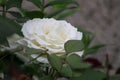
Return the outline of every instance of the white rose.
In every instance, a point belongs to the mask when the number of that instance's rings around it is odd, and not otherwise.
[[[28,47],[38,49],[47,49],[49,54],[58,53],[63,53],[65,52],[64,47],[65,42],[67,42],[69,40],[81,40],[82,38],[82,33],[77,31],[77,28],[76,28],[69,23],[65,22],[67,21],[61,20],[56,20],[52,18],[50,19],[46,18],[42,19],[36,18],[37,19],[30,20],[26,22],[23,26],[22,31],[26,41],[27,41],[28,45]]]

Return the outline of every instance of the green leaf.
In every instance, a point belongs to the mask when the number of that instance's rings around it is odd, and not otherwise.
[[[41,1],[42,0],[26,0],[32,2],[33,4],[39,8],[42,6],[40,5],[43,5]]]
[[[81,80],[103,80],[106,76],[106,74],[98,71],[92,70],[87,70],[82,74],[84,75],[80,75],[82,76],[78,79]]]
[[[32,64],[21,66],[21,71],[27,72],[27,73],[36,75],[37,76],[41,78],[44,74],[45,73],[42,71],[45,71],[40,68],[40,65],[41,67],[40,63],[32,63]]]
[[[90,44],[92,41],[94,37],[95,36],[91,33],[92,34],[88,33],[83,33],[83,37],[82,40],[85,46],[85,50],[86,49],[90,46]]]
[[[18,18],[17,17],[16,22],[21,23],[23,23],[29,20],[28,18],[24,17],[20,18]]]
[[[60,71],[62,67],[62,63],[61,59],[57,56],[53,54],[47,56],[48,58],[48,60],[53,68],[54,68],[58,71]]]
[[[55,80],[50,76],[45,76],[41,78],[39,79],[41,80]]]
[[[83,37],[82,40],[85,46],[85,49],[89,47],[90,45],[90,44],[94,38],[94,34],[86,30],[79,27],[78,26],[78,31],[82,32],[83,33]]]
[[[85,50],[83,55],[85,56],[90,54],[94,54],[98,52],[99,49],[105,46],[106,45],[100,44],[102,45],[96,45],[92,47]]]
[[[21,7],[21,8],[18,9],[20,13],[21,13],[24,18],[26,14],[27,11],[28,13],[28,10]]]
[[[73,77],[76,78],[74,77],[79,77],[83,74],[79,71],[73,71]]]
[[[74,0],[51,0],[53,1],[47,2],[49,3],[44,6],[46,7],[58,5],[63,5],[64,4],[65,5],[72,4],[76,4],[74,5],[79,6],[79,4]],[[62,6],[64,7],[66,6]]]
[[[55,17],[58,19],[64,19],[66,17],[70,16],[76,12],[78,10],[74,9],[68,9],[70,10],[66,10],[61,13]]]
[[[120,76],[115,76],[111,77],[111,79],[109,80],[120,80]]]
[[[9,11],[7,12],[9,13],[13,16],[17,18],[22,18],[22,16],[19,12]]]
[[[49,18],[54,17],[58,15],[64,11],[67,10],[71,9],[75,9],[77,7],[65,7],[67,8],[58,9],[54,11],[52,11],[52,13],[47,14],[45,17]]]
[[[84,46],[83,42],[80,40],[70,40],[66,42],[64,46],[65,47],[65,51],[68,53],[76,52],[79,51],[83,50]]]
[[[18,24],[8,19],[1,16],[0,17],[0,44],[4,42],[6,40],[6,36],[7,37],[15,33],[19,34],[19,35],[23,34],[21,32],[21,26]]]
[[[61,75],[65,77],[72,77],[72,70],[68,64],[64,64],[60,72]]]
[[[29,19],[38,18],[43,18],[44,17],[44,13],[43,13],[40,11],[28,11],[30,12],[26,12],[26,17],[31,18]]]
[[[6,4],[6,8],[7,10],[13,7],[15,7],[20,8],[22,4],[22,1],[24,0],[8,0]]]
[[[6,4],[6,0],[0,0],[0,5],[2,5],[2,6]]]
[[[32,54],[36,54],[45,53],[44,51],[40,49],[28,48],[26,49],[26,53],[30,54],[28,55]]]
[[[93,34],[85,29],[78,27],[77,26],[78,31],[83,32],[81,33],[88,34],[93,35]]]
[[[65,10],[66,9],[61,9],[53,11],[51,11],[53,12],[48,14],[44,17],[50,18],[55,16],[59,14]]]
[[[66,60],[67,62],[71,67],[71,68],[76,69],[83,69],[91,67],[89,66],[91,65],[82,61],[81,57],[76,54],[72,54],[68,56]]]

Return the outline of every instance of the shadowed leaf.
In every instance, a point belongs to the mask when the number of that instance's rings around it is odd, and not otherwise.
[[[8,19],[1,16],[0,17],[0,43],[4,42],[6,40],[6,36],[7,37],[15,33],[19,34],[20,36],[22,34],[20,30],[21,30],[21,26],[18,24]]]
[[[43,13],[40,11],[28,11],[30,12],[26,12],[26,17],[31,18],[29,19],[38,18],[43,18],[44,17],[44,13]]]
[[[84,46],[83,42],[80,40],[70,40],[66,42],[64,47],[65,47],[66,52],[68,53],[75,52],[83,50]]]
[[[8,0],[6,4],[6,9],[11,9],[9,8],[15,7],[20,8],[22,4],[22,1],[24,0]]]
[[[77,69],[82,69],[89,68],[91,66],[87,63],[83,62],[81,57],[76,54],[72,54],[68,56],[66,60],[67,60],[68,64],[72,67],[70,68]]]
[[[53,54],[47,56],[49,61],[52,66],[53,67],[57,70],[60,71],[62,67],[62,63],[61,59],[57,56]]]

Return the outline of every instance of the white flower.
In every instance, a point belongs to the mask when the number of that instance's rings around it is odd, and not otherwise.
[[[65,22],[67,21],[61,20],[56,20],[52,18],[50,19],[46,18],[42,19],[36,18],[37,19],[30,20],[26,22],[23,26],[22,31],[26,41],[27,41],[28,47],[37,49],[48,50],[49,55],[50,54],[57,53],[63,53],[65,52],[64,47],[65,42],[67,42],[69,40],[81,40],[82,38],[82,33],[77,31],[77,28],[76,28],[69,23]]]

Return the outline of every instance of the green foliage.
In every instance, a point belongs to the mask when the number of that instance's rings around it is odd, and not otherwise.
[[[21,5],[23,0],[8,0],[6,4],[6,10],[7,10],[13,7],[21,8]]]
[[[110,80],[120,80],[120,76],[119,75],[117,76],[112,76]]]
[[[72,11],[77,7],[64,7],[66,8],[57,9],[53,11],[49,14],[46,14],[45,18],[46,17],[50,18],[53,17],[62,16],[63,19],[64,15],[66,17],[70,15],[66,15],[67,13],[67,10],[72,10]],[[59,17],[56,19],[61,19]],[[65,12],[66,14],[64,14]],[[63,14],[63,12],[64,12],[64,13]]]
[[[78,31],[82,32],[83,34],[82,40],[85,46],[84,49],[87,49],[90,45],[92,41],[94,38],[94,34],[88,31],[81,28],[78,28]]]
[[[80,40],[70,40],[66,42],[64,47],[65,47],[66,52],[69,53],[73,52],[82,51],[84,49],[84,45],[82,41]]]
[[[49,76],[45,76],[39,79],[43,80],[53,80],[53,78]]]
[[[91,42],[92,42],[92,41],[94,37],[92,34],[87,33],[83,33],[83,37],[82,40],[85,45],[85,49],[89,47]]]
[[[71,80],[104,80],[106,75],[103,73],[98,71],[92,70],[86,70],[80,77],[76,78],[72,78]]]
[[[6,4],[6,0],[0,0],[0,5],[4,6]]]
[[[32,63],[32,64],[21,66],[21,71],[28,73],[32,75],[33,74],[41,78],[42,77],[44,76],[44,71],[41,69],[40,68],[41,64],[37,63]]]
[[[96,54],[99,50],[101,48],[107,46],[104,44],[99,44],[91,46],[90,47],[92,40],[93,42],[94,37],[93,33],[90,32],[82,29],[80,28],[78,28],[78,32],[79,31],[83,32],[83,36],[82,41],[84,45],[84,52],[83,56],[91,55],[92,54]]]
[[[12,11],[8,11],[8,13],[9,13],[13,16],[17,18],[21,18],[22,17],[21,13]]]
[[[60,58],[58,56],[51,54],[52,55],[48,55],[48,59],[53,68],[54,68],[58,71],[61,71],[62,66],[62,62]]]
[[[33,4],[39,8],[41,8],[41,6],[45,3],[42,3],[42,0],[26,0],[32,2]]]
[[[57,19],[64,19],[66,17],[70,16],[76,12],[77,11],[76,7],[75,9],[71,9],[73,10],[69,9],[65,10],[60,13],[60,14],[55,17]]]
[[[100,45],[96,45],[86,49],[84,52],[84,56],[97,53],[99,49],[105,46],[106,45],[100,44],[102,45],[98,44]]]
[[[76,6],[80,5],[74,0],[51,0],[48,4],[47,3],[45,7],[53,6],[57,5],[57,8],[62,8],[65,7],[70,4],[75,4]],[[62,6],[61,7],[61,5],[62,5]],[[63,5],[64,5],[64,6],[63,7]],[[60,7],[58,7],[58,6],[59,6]]]
[[[73,74],[72,71],[71,67],[67,64],[63,64],[62,68],[60,72],[61,75],[67,77],[72,77]]]
[[[1,16],[0,17],[0,44],[4,43],[6,41],[6,37],[7,37],[15,33],[19,34],[20,35],[21,35],[21,31],[19,30],[21,30],[21,26],[18,24],[14,22],[7,18],[5,18]]]
[[[26,12],[26,17],[31,18],[29,19],[38,18],[43,18],[44,17],[44,13],[40,11],[28,11],[30,12]]]
[[[92,70],[86,70],[83,74],[79,79],[82,80],[103,80],[106,76],[107,75],[103,73],[98,71]]]
[[[81,57],[76,54],[73,54],[69,55],[66,59],[68,63],[71,67],[71,68],[76,69],[82,69],[89,68],[91,66],[87,63],[83,62]]]
[[[65,7],[64,9],[60,9],[53,11],[49,14],[45,15],[47,16],[44,16],[50,18],[55,16],[59,14],[65,10]]]
[[[72,10],[77,9],[77,7],[80,5],[74,0],[51,0],[46,3],[46,1],[44,0],[26,0],[32,3],[38,8],[38,11],[32,10],[34,11],[26,10],[24,9],[24,12],[21,11],[21,9],[23,9],[22,5],[21,7],[23,0],[16,0],[18,1],[14,0],[9,0],[7,1],[1,1],[1,4],[3,4],[3,2],[7,3],[5,5],[6,8],[4,9],[5,13],[4,11],[5,15],[7,13],[9,13],[17,18],[20,18],[20,14],[22,13],[22,14],[21,18],[25,17],[30,18],[28,19],[37,18],[49,17],[47,18],[59,16],[59,13],[61,17],[62,15],[62,18],[64,18],[70,15],[67,10],[70,10],[71,11],[70,13],[72,14]],[[10,9],[8,12],[8,9],[12,8],[14,7],[18,8],[19,11],[18,12],[14,11],[10,11]],[[51,7],[53,8],[51,13],[46,11],[45,9],[49,8],[47,7]],[[64,14],[61,14],[63,12],[64,10]],[[63,5],[65,6],[60,6]],[[71,5],[70,7],[68,6]],[[54,7],[57,6],[56,8]],[[74,10],[73,12],[75,12]],[[29,11],[31,12],[28,12]],[[18,16],[19,14],[19,17]]]
[[[71,79],[74,78],[76,78],[81,77],[82,73],[82,71],[77,70],[73,70],[72,76]]]

